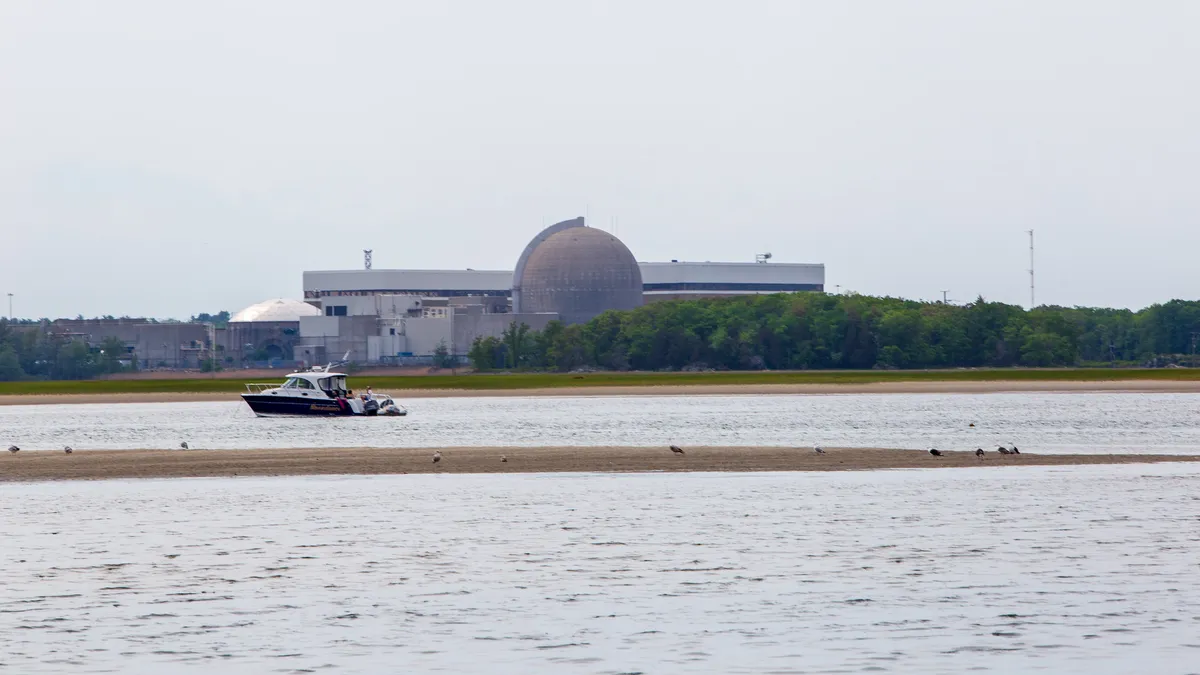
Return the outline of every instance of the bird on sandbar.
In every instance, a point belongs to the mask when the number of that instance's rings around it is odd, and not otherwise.
[[[71,446],[65,446],[63,451],[67,454],[72,454],[73,450]]]
[[[189,448],[189,444],[185,441],[180,443],[179,447],[183,450],[188,450]]]
[[[10,453],[14,454],[20,451],[19,447],[15,445],[10,445],[8,449]]]
[[[433,463],[437,463],[441,461],[442,457],[440,451],[435,451],[432,458]]]
[[[998,446],[997,451],[1001,454],[1005,455],[1010,454],[1009,450],[1003,446]]]
[[[681,447],[674,445],[670,445],[669,447],[671,451],[675,454],[683,455],[685,452]]]
[[[1009,451],[1013,454],[1020,454],[1020,452],[1015,444],[1014,444]]]
[[[816,454],[826,454],[824,449],[819,445],[814,447],[814,450]]]
[[[935,448],[929,450],[929,453],[934,456],[939,457],[943,456],[943,453]]]
[[[501,458],[501,462],[503,463],[507,463],[508,461],[507,457],[504,455],[502,455]]]
[[[975,452],[975,455],[981,459],[983,459],[985,452],[982,448],[978,448]]]

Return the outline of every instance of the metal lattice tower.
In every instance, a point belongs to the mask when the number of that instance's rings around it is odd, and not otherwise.
[[[372,258],[373,250],[363,249],[364,259],[364,270],[372,270]]]

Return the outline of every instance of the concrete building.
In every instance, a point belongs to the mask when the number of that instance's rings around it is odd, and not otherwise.
[[[508,297],[512,281],[512,271],[460,270],[379,270],[303,271],[304,300],[317,301],[326,298],[337,298],[379,295],[405,295],[433,297],[495,296]]]
[[[221,334],[208,324],[196,323],[161,323],[139,318],[62,320],[52,321],[46,329],[73,340],[81,340],[91,348],[97,348],[107,339],[114,338],[124,342],[126,353],[125,361],[136,362],[137,368],[199,368],[202,362],[216,354],[214,342],[220,344]]]
[[[508,298],[491,296],[460,296],[453,298],[434,298],[406,295],[375,295],[371,296],[325,296],[318,300],[324,313],[299,319],[299,340],[294,348],[295,358],[305,365],[317,365],[346,358],[357,363],[386,364],[428,363],[440,345],[444,345],[450,354],[461,356],[468,352],[476,337],[498,336],[515,321],[539,330],[556,318],[557,314],[515,314],[508,312]]]
[[[824,291],[824,266],[819,264],[700,262],[685,262],[673,261],[666,263],[640,263],[645,301],[675,300],[702,297],[714,297],[806,291]]]

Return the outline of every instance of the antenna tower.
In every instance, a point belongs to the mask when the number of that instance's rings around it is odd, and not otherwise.
[[[364,258],[364,270],[372,270],[372,258],[373,250],[367,250],[363,250]]]
[[[1029,242],[1030,264],[1029,268],[1030,286],[1030,310],[1036,308],[1035,297],[1035,284],[1034,261],[1034,231],[1031,229],[1027,231],[1029,238]]]

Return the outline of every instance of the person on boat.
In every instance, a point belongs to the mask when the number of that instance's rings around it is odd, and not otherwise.
[[[374,400],[373,393],[370,386],[367,385],[366,392],[363,396],[364,400]]]

